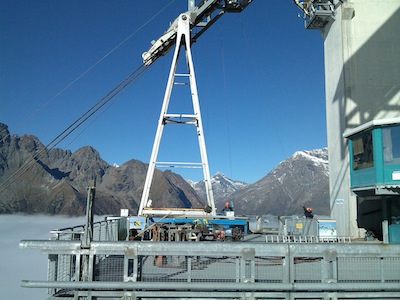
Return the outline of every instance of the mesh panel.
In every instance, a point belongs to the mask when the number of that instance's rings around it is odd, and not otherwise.
[[[74,277],[75,271],[75,256],[69,255],[59,254],[61,255],[58,255],[57,278],[58,281],[69,281]]]
[[[104,221],[106,222],[102,222],[94,224],[93,233],[93,240],[96,241],[114,241],[118,240],[118,222],[114,221],[113,222],[109,221]]]
[[[390,282],[400,282],[400,257],[393,257],[388,258],[384,258],[382,262],[382,266],[384,271],[384,277],[385,281]]]
[[[363,281],[372,282],[381,281],[381,258],[377,257],[339,257],[338,260],[338,282],[358,282]]]
[[[315,258],[301,257],[295,257],[294,260],[294,282],[321,282],[321,264],[322,258],[320,257]]]
[[[236,267],[237,263],[237,259],[233,257],[201,257],[192,259],[192,281],[196,281],[229,282],[235,282],[238,276]]]
[[[279,282],[277,283],[283,282],[283,264],[284,258],[280,257],[255,257],[255,263],[256,281],[263,282]]]
[[[96,259],[97,262],[94,269],[94,281],[123,281],[124,261],[124,255],[110,255],[108,256],[97,256]]]
[[[217,257],[210,257],[198,256],[194,257],[180,256],[147,256],[142,261],[142,272],[141,276],[142,281],[153,282],[184,281],[201,282],[205,281],[210,282],[234,282],[238,279],[237,268],[237,258]]]

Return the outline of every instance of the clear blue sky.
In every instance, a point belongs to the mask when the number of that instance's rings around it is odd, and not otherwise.
[[[326,147],[323,53],[323,41],[319,31],[305,30],[297,8],[291,0],[255,0],[241,14],[225,14],[192,46],[211,175],[219,171],[232,178],[252,183],[263,177],[281,161],[297,150]],[[35,134],[44,144],[48,143],[118,83],[141,64],[141,54],[149,48],[151,40],[157,39],[177,16],[187,8],[187,0],[163,1],[81,1],[76,0],[60,1],[2,1],[0,3],[0,122],[8,124],[11,134]],[[106,162],[121,164],[130,159],[137,159],[147,163],[150,157],[153,141],[172,57],[172,51],[155,63],[140,80],[121,95],[113,105],[82,133],[76,133],[59,147],[74,150],[86,145],[94,146]],[[177,134],[194,128],[166,126],[158,161],[200,161],[195,133],[183,141],[176,140]],[[78,80],[75,80],[130,35],[129,39]],[[171,105],[185,96],[184,101],[190,101],[189,96],[174,88]],[[186,178],[198,180],[202,178],[202,173],[184,170],[181,174]],[[172,2],[156,18],[146,24],[151,18]]]

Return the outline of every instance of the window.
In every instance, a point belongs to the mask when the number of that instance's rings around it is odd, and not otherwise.
[[[382,130],[383,150],[383,156],[385,165],[386,164],[400,164],[400,126],[394,126],[392,127],[383,128]]]
[[[352,139],[353,161],[353,170],[357,170],[372,167],[374,166],[373,155],[372,132],[373,131],[364,132],[364,133]]]

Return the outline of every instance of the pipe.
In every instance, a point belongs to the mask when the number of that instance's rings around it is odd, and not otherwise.
[[[400,292],[400,284],[396,282],[374,284],[370,283],[264,283],[247,283],[225,282],[222,284],[210,284],[210,282],[145,282],[105,282],[97,281],[75,282],[37,281],[23,280],[20,286],[30,288],[60,288],[76,290],[90,289],[103,290],[123,289],[126,290],[135,290],[139,289],[164,291],[167,290],[189,290],[206,291],[210,290],[215,291],[305,291],[336,292],[343,291],[368,291],[372,292],[377,291]]]

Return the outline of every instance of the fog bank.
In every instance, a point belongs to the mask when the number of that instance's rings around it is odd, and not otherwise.
[[[25,250],[19,249],[19,242],[22,240],[48,240],[51,236],[49,232],[50,230],[85,224],[85,217],[46,216],[40,215],[0,215],[0,234],[1,238],[0,247],[0,251],[1,257],[0,261],[1,279],[0,277],[2,299],[19,299],[42,300],[47,299],[49,296],[46,289],[23,288],[20,285],[22,279],[33,280],[47,280],[47,256],[41,253],[37,250]]]

